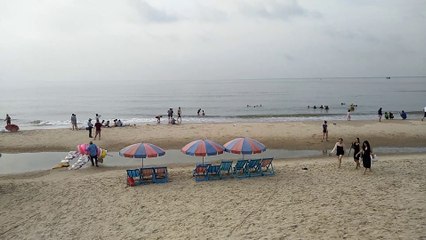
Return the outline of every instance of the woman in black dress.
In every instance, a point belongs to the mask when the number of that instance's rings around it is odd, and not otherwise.
[[[373,155],[373,154],[372,150],[368,141],[367,140],[363,142],[362,148],[360,153],[357,155],[362,154],[363,161],[363,165],[365,169],[364,174],[365,174],[368,168],[371,173],[371,155]]]
[[[360,165],[360,160],[359,162],[360,157],[358,153],[360,152],[360,140],[359,138],[355,138],[357,139],[351,144],[351,148],[355,150],[354,151],[353,157],[356,164],[356,169],[359,169]]]
[[[339,138],[334,147],[332,151],[330,152],[332,153],[336,152],[336,155],[338,159],[338,168],[342,167],[341,166],[342,159],[344,155],[344,150],[345,146],[342,138]]]

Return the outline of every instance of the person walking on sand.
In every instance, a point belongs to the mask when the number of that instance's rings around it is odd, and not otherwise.
[[[383,115],[382,112],[382,108],[380,107],[378,111],[379,122],[381,122],[382,116]]]
[[[180,125],[182,122],[182,117],[181,116],[182,112],[181,107],[178,107],[178,109],[177,116],[178,114],[177,120],[179,123]]]
[[[6,113],[6,117],[4,121],[6,121],[6,125],[11,125],[11,117],[7,114]]]
[[[78,130],[77,121],[76,115],[73,113],[71,116],[72,131],[73,130]]]
[[[351,110],[349,109],[347,113],[347,114],[346,118],[348,122],[349,121],[351,120]]]
[[[102,125],[98,120],[95,124],[95,135],[94,140],[96,140],[96,138],[99,134],[99,140],[101,140],[101,131]]]
[[[96,145],[91,141],[90,142],[90,143],[86,150],[89,152],[89,158],[93,166],[99,167],[98,164],[98,156],[97,158],[98,153],[98,149]]]
[[[344,156],[344,152],[345,146],[342,138],[339,138],[335,145],[333,149],[330,153],[332,153],[336,152],[336,154],[338,161],[338,168],[341,168],[341,164],[343,156]]]
[[[322,126],[323,130],[322,141],[323,143],[324,139],[327,141],[328,141],[328,128],[327,121],[324,121],[323,125]]]
[[[359,169],[360,165],[360,154],[359,156],[360,148],[360,139],[358,138],[357,137],[353,143],[352,141],[351,148],[352,149],[354,149],[353,157],[356,164],[356,169]]]
[[[365,169],[363,175],[364,173],[365,175],[368,168],[371,173],[371,157],[373,154],[373,152],[370,145],[368,141],[367,140],[363,142],[361,150],[358,154],[359,155],[363,154],[362,155],[362,157],[363,165]]]
[[[86,128],[89,132],[89,138],[92,138],[92,133],[93,125],[91,121],[93,120],[90,118],[89,117],[87,124],[87,128]]]

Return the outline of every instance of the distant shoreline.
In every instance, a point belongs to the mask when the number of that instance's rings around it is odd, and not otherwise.
[[[348,148],[355,137],[359,137],[362,140],[368,139],[374,147],[423,147],[426,140],[426,123],[419,120],[392,120],[379,122],[371,120],[345,121],[329,121],[329,142],[321,142],[322,134],[322,121],[267,122],[263,123],[196,123],[177,125],[159,124],[148,124],[119,128],[103,128],[102,133],[103,139],[94,141],[98,145],[110,151],[118,151],[125,146],[139,142],[148,142],[153,143],[165,149],[179,149],[191,141],[197,139],[208,138],[222,144],[236,137],[251,137],[259,140],[271,149],[306,150],[321,150],[325,148],[331,149],[338,137],[343,137]],[[26,130],[15,133],[0,133],[0,152],[9,153],[63,151],[70,151],[78,144],[89,142],[88,132],[84,130],[73,131],[68,128],[61,129],[48,129]]]

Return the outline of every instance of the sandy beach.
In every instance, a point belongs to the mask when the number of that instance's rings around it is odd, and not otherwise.
[[[191,174],[193,166],[183,165],[169,166],[170,183],[131,187],[127,187],[124,167],[90,167],[76,171],[69,171],[64,169],[6,175],[0,175],[0,239],[7,239],[240,239],[426,239],[426,174],[425,154],[406,155],[383,155],[373,166],[373,172],[363,176],[363,170],[355,170],[351,158],[345,158],[341,169],[337,169],[336,157],[309,158],[289,160],[278,159],[274,160],[276,176],[245,179],[228,179],[198,183],[193,180]],[[368,138],[374,147],[382,146],[399,147],[423,147],[426,139],[426,125],[419,121],[392,121],[379,123],[375,121],[337,121],[335,125],[329,122],[329,142],[321,142],[321,122],[250,123],[222,124],[147,125],[103,130],[103,140],[94,142],[112,151],[116,151],[129,144],[142,141],[154,143],[166,149],[177,149],[196,138],[209,138],[222,143],[239,136],[250,136],[261,141],[269,148],[302,149],[331,149],[337,137],[345,138],[348,146],[353,137]],[[0,139],[0,152],[69,151],[80,143],[89,141],[87,131],[72,131],[68,129],[32,130],[15,133],[2,133]]]
[[[355,170],[353,161],[346,157],[341,169],[337,170],[335,158],[303,159],[274,162],[276,175],[271,177],[259,177],[247,179],[229,179],[197,183],[191,177],[191,166],[170,168],[170,183],[132,187],[126,187],[124,169],[103,167],[95,169],[91,167],[77,171],[55,170],[15,175],[0,176],[0,239],[7,239],[426,239],[426,182],[424,154],[411,155],[399,155],[382,157],[374,163],[372,174],[362,175],[363,170]]]
[[[342,137],[348,146],[355,137],[359,137],[361,140],[368,139],[373,147],[424,147],[426,140],[426,123],[418,120],[409,121],[393,120],[380,122],[376,121],[341,121],[329,122],[329,142],[321,143],[322,133],[322,122],[317,121],[295,122],[261,123],[243,123],[193,124],[171,125],[163,124],[141,125],[119,128],[106,128],[102,130],[102,140],[96,140],[95,144],[111,151],[117,151],[128,145],[139,142],[148,142],[153,143],[165,149],[179,149],[192,140],[203,138],[208,138],[222,144],[236,137],[251,137],[263,142],[269,149],[313,150],[331,149],[338,137]],[[86,130],[74,131],[67,129],[54,129],[52,130],[31,130],[14,133],[0,133],[0,152],[8,153],[21,152],[66,151],[74,150],[77,144],[86,143],[91,140]]]

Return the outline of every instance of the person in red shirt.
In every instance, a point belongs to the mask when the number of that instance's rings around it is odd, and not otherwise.
[[[102,124],[98,121],[96,121],[95,126],[95,135],[94,140],[96,140],[96,138],[99,134],[99,140],[101,140],[101,132]]]

